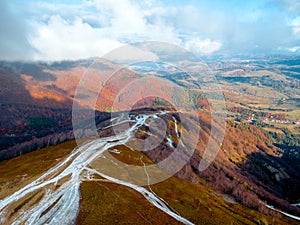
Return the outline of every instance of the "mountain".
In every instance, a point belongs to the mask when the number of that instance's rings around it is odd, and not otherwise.
[[[218,186],[230,184],[227,177],[221,172],[225,167],[216,170],[208,169],[205,175],[192,169],[197,168],[196,161],[199,153],[198,149],[187,165],[175,175],[164,181],[150,186],[145,185],[145,188],[166,201],[169,208],[177,214],[190,221],[197,224],[226,224],[230,223],[245,224],[266,224],[270,223],[285,224],[295,223],[297,222],[265,208],[261,201],[260,210],[264,208],[263,212],[274,217],[264,215],[254,209],[250,209],[244,206],[245,202],[239,203],[244,196],[248,196],[244,200],[249,201],[256,189],[249,180],[248,188],[253,188],[250,193],[243,189],[246,183],[242,181],[242,174],[234,174],[240,177],[239,183],[230,183],[236,186],[235,191],[240,194],[219,192],[212,186],[217,184],[211,179],[217,179]],[[11,210],[7,222],[18,219],[20,221],[30,215],[22,213],[37,206],[36,213],[40,212],[40,218],[47,218],[46,215],[50,214],[49,221],[59,217],[52,209],[56,208],[60,213],[66,212],[64,207],[73,197],[62,193],[72,193],[67,190],[76,187],[75,175],[75,168],[86,168],[78,166],[71,170],[67,169],[78,160],[71,161],[71,163],[62,163],[72,156],[78,158],[86,154],[85,150],[76,148],[70,153],[77,144],[73,141],[32,152],[1,163],[2,185],[0,196],[12,196],[8,199],[4,198],[0,206]],[[152,205],[140,194],[125,185],[118,185],[110,179],[83,170],[80,174],[80,192],[81,200],[77,220],[77,224],[101,224],[127,222],[133,224],[146,224],[150,222],[154,224],[169,223],[179,223],[179,221],[164,213]],[[123,138],[115,139],[115,144],[108,148],[104,153],[99,155],[96,151],[91,154],[98,154],[97,160],[92,163],[88,163],[85,167],[101,171],[106,169],[105,174],[122,173],[114,174],[116,178],[121,177],[126,181],[126,167],[123,171],[115,168],[121,166],[123,161],[128,165],[137,165],[142,168],[143,163],[150,165],[153,161],[153,156],[158,150],[164,153],[172,150],[167,141],[145,155],[143,152],[131,150],[132,144],[136,145],[138,142],[130,140],[122,145],[118,143]],[[103,127],[99,134],[104,138],[116,137],[110,135],[112,127],[107,124],[107,128]],[[131,138],[136,139],[146,127],[142,125],[133,131]],[[158,116],[165,121],[173,121],[173,113]],[[142,177],[132,173],[129,179],[146,178],[145,170]],[[171,123],[166,135],[171,135],[175,125]],[[12,193],[25,186],[25,189],[18,195]],[[57,174],[61,174],[61,178],[55,182]],[[149,170],[150,179],[155,179],[155,173],[152,177]],[[39,207],[39,202],[47,207],[43,208]],[[222,160],[225,165],[224,159],[218,157],[216,161]],[[212,167],[217,167],[221,164],[215,163]],[[72,179],[67,173],[74,173]],[[13,200],[14,196],[19,196],[17,200]],[[65,165],[58,170],[59,165]],[[146,115],[153,115],[149,111]],[[56,173],[52,175],[51,169]],[[69,196],[67,201],[64,196]],[[208,174],[209,170],[213,175]],[[147,132],[149,136],[152,132]],[[36,180],[36,184],[31,182]],[[67,218],[72,216],[68,214]]]
[[[104,59],[42,63],[0,62],[1,133],[0,166],[1,173],[0,212],[6,214],[0,222],[8,224],[16,220],[27,220],[31,214],[22,212],[36,211],[36,217],[31,217],[33,221],[58,219],[56,212],[63,212],[79,224],[121,223],[126,217],[125,224],[157,223],[235,224],[297,224],[300,213],[299,207],[292,205],[300,202],[299,190],[300,178],[297,172],[300,164],[299,149],[300,131],[298,122],[300,93],[297,66],[298,58],[289,58],[283,56],[246,59],[239,58],[208,62],[209,69],[215,74],[223,93],[222,97],[211,83],[210,77],[195,72],[187,73],[169,64],[148,62],[132,65],[126,68]],[[211,113],[222,103],[223,96],[226,103],[224,141],[218,142],[223,128],[221,122],[211,123],[222,116]],[[218,153],[207,169],[202,170],[200,165],[214,153],[207,151],[207,145],[218,146]],[[180,65],[192,71],[197,66],[186,59],[180,57]],[[141,170],[130,170],[131,166],[137,166]],[[19,189],[24,196],[16,198]],[[93,132],[91,125],[95,124],[97,132]],[[73,210],[65,208],[72,204]],[[138,186],[130,186],[131,181]],[[78,151],[77,144],[83,149]]]

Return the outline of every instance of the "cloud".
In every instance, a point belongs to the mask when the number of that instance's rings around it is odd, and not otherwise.
[[[156,17],[157,11],[151,8],[152,4],[147,3],[147,1],[137,4],[126,0],[114,1],[108,1],[96,0],[85,3],[86,10],[85,13],[80,12],[77,7],[72,6],[74,10],[78,12],[77,16],[64,13],[66,5],[57,6],[57,7],[47,4],[41,4],[40,6],[49,10],[52,14],[43,21],[39,22],[34,22],[33,25],[37,31],[30,39],[30,43],[40,51],[35,55],[35,59],[42,60],[55,60],[84,58],[100,56],[120,46],[125,43],[129,43],[152,40],[169,42],[177,44],[182,44],[174,27],[169,25],[158,19],[151,21],[148,20],[149,17]],[[94,17],[86,17],[91,14],[86,12],[92,10]],[[91,18],[96,26],[90,25]],[[53,14],[53,10],[57,10],[57,14]]]
[[[299,46],[295,46],[287,49],[291,52],[299,52],[300,48]]]
[[[300,46],[285,47],[280,46],[279,48],[278,46],[278,50],[281,51],[293,53],[299,53],[300,51]]]
[[[197,55],[202,54],[210,54],[214,52],[219,50],[221,48],[222,44],[220,41],[213,41],[209,39],[199,40],[201,39],[195,38],[190,40],[185,43],[185,48],[186,48],[191,51]]]
[[[71,14],[65,8],[69,6],[63,4],[54,6],[48,3],[39,4],[43,12],[50,12],[52,15],[48,17],[44,21],[34,24],[38,33],[30,39],[32,45],[40,51],[35,57],[35,59],[44,60],[51,60],[74,59],[100,56],[120,46],[125,43],[131,43],[143,41],[161,41],[179,45],[192,51],[196,54],[210,54],[220,49],[222,45],[220,41],[213,41],[209,38],[201,38],[195,35],[195,37],[188,35],[188,38],[182,38],[182,34],[187,32],[181,30],[180,25],[184,27],[189,24],[193,24],[197,16],[201,14],[197,9],[191,6],[187,6],[183,11],[177,7],[162,6],[158,1],[143,1],[135,2],[127,0],[112,1],[96,0],[86,1],[81,9],[72,5],[73,13]],[[189,18],[190,22],[186,21],[180,23],[175,18]],[[205,26],[214,29],[219,29],[215,26]],[[203,17],[202,21],[204,26],[205,22]],[[214,13],[211,17],[217,17]],[[225,18],[221,16],[220,20]],[[212,30],[210,33],[215,34]],[[53,15],[56,11],[57,15]],[[91,25],[90,21],[93,21]]]
[[[298,0],[277,0],[273,1],[276,2],[278,4],[291,12],[298,13],[300,13],[300,1]]]
[[[294,44],[298,41],[294,35],[292,27],[289,26],[288,22],[290,18],[290,14],[283,10],[278,9],[275,5],[265,1],[252,1],[241,4],[225,3],[221,1],[211,1],[209,5],[202,4],[185,6],[178,8],[176,13],[173,12],[176,23],[182,33],[187,33],[190,38],[198,38],[201,40],[209,39],[210,40],[218,40],[222,45],[220,51],[231,53],[266,52],[276,51],[277,47],[282,45],[289,46]]]
[[[296,17],[296,18],[292,20],[291,25],[293,29],[294,34],[296,35],[300,35],[300,17]]]
[[[241,53],[259,50],[263,52],[275,51],[281,48],[286,50],[298,45],[300,37],[300,27],[295,10],[290,9],[292,5],[287,3],[290,1],[279,0],[246,1],[242,4],[235,1],[224,2],[220,0],[206,1],[182,1],[175,3],[171,1],[167,3],[159,0],[144,0],[140,1],[126,0],[90,0],[60,3],[43,2],[31,0],[18,7],[15,2],[15,8],[24,10],[21,15],[10,9],[6,1],[0,2],[5,10],[1,15],[1,40],[0,49],[2,53],[2,58],[10,59],[25,58],[32,58],[38,60],[55,60],[87,58],[100,56],[124,44],[145,41],[162,41],[178,45],[186,48],[197,54],[211,54],[216,52]]]
[[[30,41],[35,48],[39,49],[39,53],[35,55],[35,60],[49,60],[80,59],[100,56],[109,51],[122,45],[122,43],[109,37],[106,33],[105,29],[93,28],[88,24],[82,21],[82,19],[78,17],[73,22],[69,22],[57,15],[51,17],[47,23],[39,23],[35,24],[37,31],[37,35],[33,37]]]
[[[105,55],[104,54],[104,58],[113,62],[120,63],[128,63],[144,61],[155,61],[159,59],[159,58],[155,53],[148,51],[143,50],[137,47],[129,45],[125,45],[120,48],[117,48],[114,50]]]
[[[35,51],[29,43],[27,38],[30,32],[30,27],[28,23],[23,19],[23,15],[10,5],[9,1],[3,0],[0,3],[1,12],[0,15],[0,31],[1,29],[0,38],[0,60],[30,60]]]

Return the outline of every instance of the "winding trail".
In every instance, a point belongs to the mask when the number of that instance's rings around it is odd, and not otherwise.
[[[155,118],[159,114],[155,115],[146,115],[139,117],[133,125],[128,130],[121,133],[116,136],[108,137],[90,141],[77,148],[62,162],[52,168],[40,177],[19,190],[13,194],[0,201],[0,224],[5,224],[9,218],[13,218],[12,224],[25,224],[29,225],[50,224],[57,224],[66,225],[73,224],[76,220],[79,211],[80,203],[80,183],[84,180],[83,173],[86,172],[89,174],[97,174],[110,181],[133,189],[140,193],[152,204],[178,221],[184,224],[193,224],[173,211],[164,200],[158,197],[155,193],[151,192],[144,188],[106,175],[98,171],[87,167],[90,163],[110,148],[119,145],[125,144],[131,138],[134,131],[139,127],[145,124],[148,118]],[[25,204],[24,209],[18,206],[27,199],[34,198],[37,193],[42,193],[40,198],[31,204]],[[174,122],[177,130],[176,120]]]
[[[274,206],[268,205],[264,205],[268,208],[271,209],[280,213],[290,218],[300,221],[300,217],[292,215],[288,213],[282,211],[273,207]]]

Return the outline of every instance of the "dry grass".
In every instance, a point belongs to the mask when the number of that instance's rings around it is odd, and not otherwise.
[[[151,186],[154,192],[167,201],[171,207],[184,217],[197,224],[291,224],[293,221],[287,218],[275,219],[264,215],[258,212],[237,204],[226,203],[221,196],[215,194],[215,192],[209,188],[180,179],[172,177],[162,182]],[[179,224],[178,222],[152,205],[139,193],[131,189],[109,182],[98,181],[96,182],[83,182],[81,186],[81,206],[77,224]],[[71,141],[59,145],[43,149],[0,163],[1,185],[1,193],[2,198],[10,194],[28,183],[67,156],[76,145],[75,141]],[[124,163],[135,163],[139,166],[142,166],[138,161],[143,153],[139,152],[133,153],[131,149],[125,146],[117,146],[117,148],[122,154],[106,153],[112,156],[124,161]],[[39,199],[44,193],[36,193],[26,199],[22,199],[18,201],[12,210],[13,214],[18,212],[18,208],[28,207]],[[149,164],[152,162],[145,156],[143,156],[143,161]],[[22,177],[25,173],[27,175],[23,180]]]
[[[285,218],[281,219],[277,219],[270,217],[249,209],[239,204],[232,204],[224,202],[222,195],[218,196],[211,189],[173,177],[163,182],[151,186],[152,190],[165,200],[167,201],[170,206],[182,216],[188,219],[195,224],[271,224],[292,224],[294,221]],[[143,196],[131,189],[111,183],[103,182],[84,182],[81,186],[81,191],[82,197],[80,213],[76,224],[180,224],[175,220],[159,210],[149,203]]]
[[[20,156],[0,163],[0,199],[1,199],[10,194],[11,194],[27,184],[33,181],[37,177],[65,158],[73,149],[76,145],[76,141],[70,141],[68,142],[42,149]]]

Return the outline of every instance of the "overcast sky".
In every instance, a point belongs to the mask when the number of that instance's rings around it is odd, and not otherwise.
[[[300,0],[294,0],[198,0],[170,0],[166,1],[150,0],[133,1],[127,0],[83,0],[67,1],[49,0],[45,1],[23,0],[0,0],[1,13],[0,18],[0,60],[51,60],[78,59],[93,57],[98,57],[125,43],[154,40],[177,44],[192,51],[196,54],[243,53],[300,53]]]

